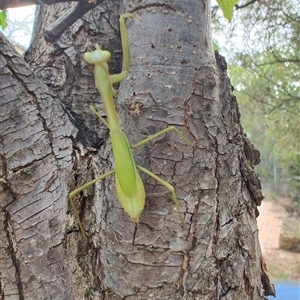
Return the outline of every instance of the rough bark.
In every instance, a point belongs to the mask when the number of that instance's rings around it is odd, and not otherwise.
[[[225,60],[217,54],[215,58],[211,44],[209,21],[209,2],[185,0],[156,3],[132,1],[123,8],[113,1],[96,8],[77,22],[53,45],[44,42],[43,34],[49,25],[64,12],[67,6],[42,7],[38,16],[34,40],[26,59],[36,75],[6,47],[2,54],[4,83],[0,92],[10,95],[4,103],[16,101],[17,105],[6,108],[9,124],[0,124],[4,148],[2,153],[4,206],[2,205],[3,246],[1,253],[8,267],[2,277],[0,289],[5,297],[15,291],[11,299],[244,299],[260,299],[275,292],[267,277],[259,243],[256,219],[258,206],[263,199],[259,180],[253,168],[259,161],[259,154],[243,134],[237,103],[227,76]],[[85,248],[72,212],[67,213],[67,192],[114,167],[106,128],[89,111],[89,104],[94,103],[102,107],[98,93],[94,87],[92,69],[83,62],[82,54],[98,42],[114,54],[110,72],[115,73],[121,70],[121,49],[118,34],[118,14],[130,10],[138,17],[127,22],[131,51],[131,73],[121,85],[116,101],[122,125],[132,144],[170,125],[176,126],[193,142],[193,146],[186,145],[175,134],[169,134],[133,152],[137,163],[174,184],[188,230],[182,228],[171,198],[164,187],[144,175],[148,203],[141,217],[134,247],[131,243],[134,228],[131,221],[121,208],[115,194],[113,177],[108,178],[82,194],[77,203],[89,240],[88,249]],[[22,103],[32,98],[32,109]],[[21,135],[24,144],[15,139]],[[68,118],[72,121],[78,132],[69,123]],[[58,98],[62,101],[63,113]]]
[[[62,293],[60,286],[71,285],[71,279],[65,266],[65,254],[66,214],[67,210],[66,199],[68,188],[67,176],[72,166],[71,161],[72,145],[70,136],[74,135],[76,131],[65,115],[57,99],[40,79],[36,77],[13,47],[1,34],[0,62],[1,78],[0,82],[1,122],[0,132],[1,140],[0,162],[1,166],[0,221],[1,238],[0,243],[0,294],[3,299],[71,299],[71,293],[64,291],[65,296],[61,298]]]

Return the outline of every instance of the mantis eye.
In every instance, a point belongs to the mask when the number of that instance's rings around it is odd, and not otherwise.
[[[110,52],[105,50],[106,51],[102,51],[102,53],[103,57],[106,62],[110,60],[111,58],[111,53]]]
[[[96,46],[98,49],[95,50],[91,52],[88,52],[84,54],[84,59],[87,63],[91,64],[95,64],[104,62],[108,62],[110,60],[111,56],[110,52],[105,50],[106,51],[104,51],[98,48],[99,47],[98,45]]]

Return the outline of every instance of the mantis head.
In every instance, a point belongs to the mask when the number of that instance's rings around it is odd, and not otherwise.
[[[86,52],[84,55],[84,59],[87,63],[92,64],[96,64],[105,62],[106,63],[110,60],[111,56],[110,52],[106,50],[102,50],[100,46],[96,44],[95,48],[97,49],[91,52]]]

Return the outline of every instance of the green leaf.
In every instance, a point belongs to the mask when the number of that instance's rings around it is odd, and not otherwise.
[[[220,52],[220,48],[218,44],[214,42],[213,43],[213,49],[218,52]]]
[[[217,2],[221,9],[223,13],[224,17],[230,21],[232,20],[233,16],[233,10],[234,6],[238,3],[238,0],[217,0]]]
[[[0,24],[1,30],[4,30],[7,26],[7,10],[0,10]]]

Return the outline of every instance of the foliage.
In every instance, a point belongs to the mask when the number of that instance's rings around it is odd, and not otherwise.
[[[7,11],[6,22],[7,20],[7,25],[3,33],[14,45],[19,47],[24,51],[28,47],[32,32],[32,28],[33,24],[35,7],[33,6],[27,6],[29,7],[16,8]]]
[[[252,1],[253,5],[239,4],[245,8],[236,11],[236,17],[229,26],[223,24],[221,18],[216,18],[214,24],[215,31],[219,37],[221,32],[225,36],[226,44],[220,46],[221,52],[226,50],[226,56],[229,60],[229,67],[232,83],[235,87],[242,115],[242,122],[246,132],[261,152],[262,162],[258,169],[261,176],[265,181],[272,180],[275,185],[279,184],[279,175],[283,176],[290,185],[290,192],[294,195],[299,195],[299,184],[300,168],[299,129],[300,109],[299,105],[300,99],[300,47],[299,40],[300,28],[299,3],[295,0],[270,0],[268,1]],[[219,45],[222,37],[218,39]]]
[[[0,10],[0,26],[1,30],[4,30],[7,26],[7,10]]]
[[[213,42],[213,49],[218,52],[220,51],[219,45],[217,43]]]
[[[238,0],[217,0],[217,2],[221,9],[223,13],[224,17],[230,21],[232,20],[233,16],[233,9],[235,5],[236,3],[237,5]]]

